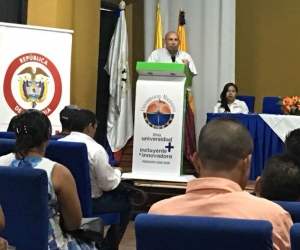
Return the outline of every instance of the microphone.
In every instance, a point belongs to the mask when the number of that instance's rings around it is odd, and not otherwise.
[[[172,55],[171,58],[173,63],[174,63],[176,58],[175,55]]]

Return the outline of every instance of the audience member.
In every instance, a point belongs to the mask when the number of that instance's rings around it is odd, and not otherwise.
[[[80,109],[75,105],[67,105],[69,106],[65,106],[63,110],[61,110],[60,115],[60,120],[62,127],[62,131],[57,135],[68,135],[71,133],[72,129],[72,123],[75,113]]]
[[[14,123],[16,116],[12,117],[8,126],[7,131],[8,132],[14,132]]]
[[[278,205],[265,199],[254,196],[244,190],[247,183],[250,171],[251,156],[253,148],[253,143],[250,135],[248,131],[241,123],[234,119],[227,117],[223,117],[214,120],[206,124],[202,129],[199,136],[198,149],[193,158],[194,165],[200,177],[188,182],[187,187],[186,194],[174,197],[158,202],[151,207],[149,213],[173,215],[207,216],[233,218],[267,220],[271,222],[273,226],[273,242],[274,248],[279,250],[290,249],[290,241],[289,232],[292,222],[290,215]]]
[[[116,195],[112,192],[104,192],[107,191],[115,190],[118,186],[121,180],[121,173],[120,168],[110,167],[108,155],[104,148],[93,139],[97,128],[97,121],[96,116],[92,111],[84,109],[80,109],[75,115],[73,122],[71,134],[59,140],[60,141],[66,141],[81,142],[85,143],[87,147],[90,170],[90,174],[92,194],[92,209],[93,213],[97,214],[101,213],[120,212],[120,223],[118,233],[119,233],[117,242],[113,242],[113,230],[110,228],[107,233],[105,238],[101,245],[100,249],[112,249],[115,244],[120,242],[123,236],[130,219],[133,209],[128,197],[123,195]]]
[[[2,231],[5,225],[5,220],[1,205],[0,206],[0,231]],[[8,242],[4,239],[0,237],[0,250],[6,250],[8,246]]]
[[[256,195],[270,200],[295,201],[300,201],[300,161],[297,157],[287,153],[276,155],[268,159],[264,166],[261,176],[256,179],[255,190]]]
[[[239,113],[248,114],[249,110],[245,102],[240,100],[236,99],[236,96],[238,92],[238,87],[233,83],[228,83],[224,86],[223,90],[220,95],[220,101],[215,105],[214,109],[214,113]]]
[[[44,157],[46,148],[49,143],[51,132],[51,124],[47,116],[43,113],[34,109],[30,109],[24,111],[15,118],[15,132],[16,136],[15,155],[13,153],[0,157],[0,165],[14,167],[27,167],[43,169],[47,172],[48,177],[49,215],[49,235],[48,239],[49,245],[49,249],[59,249],[63,250],[80,249],[96,249],[94,246],[77,240],[67,234],[65,238],[59,225],[58,210],[58,203],[60,206],[60,212],[64,219],[64,225],[67,230],[73,230],[78,229],[81,223],[82,215],[75,182],[72,175],[68,169],[62,165],[52,161]]]
[[[286,136],[285,141],[285,151],[288,153],[293,155],[297,157],[300,157],[300,128],[298,128],[294,130],[289,132]]]

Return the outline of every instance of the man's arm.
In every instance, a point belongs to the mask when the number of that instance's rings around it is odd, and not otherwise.
[[[193,76],[197,75],[197,73],[193,60],[189,54],[186,54],[187,58],[186,59],[182,59],[182,62],[185,63],[185,64],[189,69]]]
[[[94,170],[96,174],[99,187],[101,187],[104,191],[108,191],[112,190],[118,186],[121,180],[121,173],[120,169],[116,168],[113,168],[108,162],[108,156],[99,150],[95,153],[94,158]]]

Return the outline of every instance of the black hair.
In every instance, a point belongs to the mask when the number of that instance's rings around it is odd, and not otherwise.
[[[203,168],[209,166],[211,171],[230,171],[235,167],[239,160],[244,159],[249,155],[252,154],[253,148],[253,142],[249,132],[239,121],[233,118],[227,117],[220,117],[209,122],[202,128],[199,136],[198,147],[198,152]]]
[[[62,130],[66,130],[71,131],[72,129],[72,123],[76,112],[78,112],[78,109],[76,109],[65,107],[60,113],[60,121],[62,126]]]
[[[220,95],[220,103],[222,104],[219,106],[225,109],[225,112],[230,112],[230,110],[228,106],[227,97],[226,99],[226,94],[230,86],[233,86],[235,89],[237,94],[238,92],[238,87],[233,83],[228,83],[224,86],[223,90]]]
[[[7,129],[7,132],[14,132],[14,124],[16,116],[13,116],[11,119]]]
[[[298,128],[294,130],[289,132],[286,136],[285,143],[285,151],[288,153],[300,158],[300,128]]]
[[[49,140],[51,136],[52,130],[51,124],[49,119],[43,112],[33,109],[24,110],[24,111],[16,116],[15,121],[14,131],[16,135],[16,139],[15,152],[18,157],[24,158],[30,149],[41,146],[45,142]]]
[[[93,127],[97,122],[96,116],[92,111],[85,109],[80,109],[75,113],[72,125],[72,131],[81,132],[83,132],[86,127],[90,124],[92,124]]]
[[[264,198],[271,200],[296,201],[300,196],[300,160],[296,157],[288,153],[284,153],[272,157],[268,159],[264,166],[263,173],[262,171],[261,178],[260,195]]]

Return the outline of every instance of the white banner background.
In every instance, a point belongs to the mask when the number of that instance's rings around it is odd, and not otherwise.
[[[70,104],[70,77],[71,57],[72,35],[73,31],[25,25],[20,25],[5,23],[0,23],[0,115],[0,131],[6,131],[11,118],[17,113],[10,107],[17,107],[13,104],[9,105],[9,103],[16,103],[21,107],[25,109],[33,108],[31,102],[27,102],[22,99],[19,83],[20,76],[20,72],[26,68],[37,67],[41,69],[46,73],[48,82],[48,90],[44,102],[37,102],[35,109],[42,110],[46,109],[53,128],[53,132],[60,131],[61,127],[59,119],[59,113],[65,106]],[[58,85],[57,76],[59,74],[61,81],[61,98],[57,98]],[[29,73],[21,75],[24,76],[30,77]],[[4,82],[5,75],[9,81]],[[8,98],[10,91],[12,98]],[[16,112],[18,108],[14,108]],[[49,106],[51,110],[47,109]],[[27,56],[21,56],[27,54]],[[11,77],[6,76],[11,75]]]

